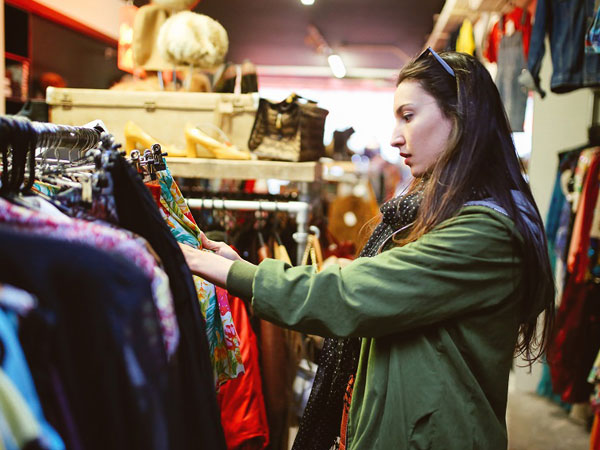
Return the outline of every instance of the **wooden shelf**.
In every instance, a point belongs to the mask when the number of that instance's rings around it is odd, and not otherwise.
[[[302,162],[296,163],[290,162],[252,160],[247,161],[173,157],[166,157],[167,164],[173,176],[189,178],[218,179],[234,179],[238,180],[257,179],[278,179],[299,182],[313,182],[321,179],[322,169],[320,164],[316,162]]]
[[[457,27],[461,25],[464,19],[469,18],[472,20],[481,13],[490,12],[504,13],[512,9],[510,2],[503,0],[481,0],[476,10],[471,9],[469,0],[446,0],[444,5],[439,15],[435,21],[435,24],[432,32],[429,36],[424,48],[431,47],[436,50],[440,50],[444,48],[450,35]],[[521,1],[518,3],[525,3]]]
[[[343,182],[352,184],[358,182],[359,175],[356,164],[351,161],[331,161],[322,162],[323,170],[323,181],[339,182]]]

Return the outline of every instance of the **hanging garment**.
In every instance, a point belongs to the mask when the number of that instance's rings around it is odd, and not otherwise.
[[[230,379],[234,379],[244,371],[241,355],[239,339],[232,319],[226,291],[220,290],[210,283],[200,277],[194,275],[193,278],[201,307],[202,313],[206,321],[207,336],[215,378],[218,386]],[[168,168],[166,169],[157,173],[161,190],[160,199],[160,211],[162,215],[178,242],[185,243],[201,249],[200,236],[201,232],[196,223],[183,197]]]
[[[552,385],[556,392],[560,393],[562,400],[571,403],[587,402],[593,390],[592,386],[587,383],[587,378],[600,348],[600,304],[597,300],[600,296],[600,286],[588,283],[576,283],[573,276],[567,280],[561,303],[556,316],[555,327],[556,333],[549,350],[548,361],[551,371]]]
[[[600,9],[596,1],[596,12],[594,16],[593,22],[586,34],[585,49],[585,53],[593,53],[597,54],[600,53]]]
[[[498,52],[500,43],[504,35],[508,32],[521,32],[522,38],[522,51],[523,55],[527,60],[529,52],[531,37],[532,26],[531,15],[526,9],[516,7],[510,12],[502,16],[493,26],[488,36],[484,52],[484,56],[488,61],[493,63],[498,62]]]
[[[0,308],[0,339],[3,349],[2,366],[3,374],[9,378],[30,409],[40,429],[40,437],[48,449],[55,450],[63,450],[65,446],[61,438],[51,425],[47,422],[24,354],[18,339],[17,320],[14,313]],[[7,287],[3,287],[3,292]]]
[[[528,57],[528,68],[537,89],[540,89],[540,73],[546,48],[546,34],[549,34],[550,48],[553,70],[550,85],[552,92],[559,93],[564,93],[585,87],[596,87],[600,85],[600,54],[592,52],[586,54],[585,49],[586,33],[593,20],[595,13],[595,0],[538,0],[536,7],[535,18],[531,38],[531,47]]]
[[[594,148],[589,148],[584,150],[580,153],[570,182],[572,186],[571,189],[571,194],[569,199],[573,213],[577,212],[586,175],[598,149]]]
[[[600,413],[596,413],[594,416],[594,419],[591,432],[590,433],[590,450],[600,450]]]
[[[221,418],[224,430],[228,450],[238,450],[242,449],[255,450],[261,450],[267,447],[269,443],[269,431],[263,394],[262,381],[259,362],[259,349],[256,336],[252,328],[244,302],[238,298],[229,295],[229,302],[235,326],[240,336],[242,360],[246,371],[236,379],[226,382],[220,389],[217,396],[221,412]]]
[[[598,198],[600,167],[600,152],[596,152],[592,156],[589,168],[586,173],[585,179],[573,227],[572,234],[567,263],[568,270],[572,275],[577,283],[582,283],[586,281],[590,278],[589,271],[590,260],[591,228]]]
[[[519,76],[526,67],[526,60],[523,48],[525,21],[530,19],[527,13],[522,12],[520,19],[521,26],[518,31],[515,26],[515,31],[510,35],[507,29],[508,27],[505,22],[509,19],[503,16],[500,20],[501,38],[498,47],[498,69],[495,81],[506,111],[512,131],[517,132],[523,131],[525,112],[528,94],[527,90],[520,85],[519,80]]]
[[[25,401],[10,379],[6,375],[0,368],[0,421],[2,424],[1,428],[0,439],[5,447],[19,449],[28,448],[45,448],[40,436],[40,427]]]
[[[595,359],[587,379],[588,383],[594,386],[594,392],[590,400],[591,405],[597,413],[600,411],[600,351]]]
[[[149,280],[142,271],[121,257],[113,256],[86,245],[9,231],[0,227],[0,248],[4,257],[0,259],[0,281],[27,290],[37,297],[40,305],[20,321],[19,337],[47,418],[64,438],[68,448],[103,449],[169,449],[167,429],[169,399],[167,395],[167,360],[161,338]],[[70,441],[66,419],[74,421],[80,443]],[[58,375],[64,392],[57,392],[52,374]],[[72,414],[68,419],[61,413],[65,402]]]
[[[472,56],[474,55],[476,46],[475,43],[473,29],[473,25],[469,19],[465,19],[462,24],[460,28],[456,44],[456,51],[466,53]]]
[[[270,443],[268,448],[274,450],[283,450],[287,447],[289,420],[291,412],[291,404],[292,400],[291,385],[293,381],[293,374],[290,367],[290,356],[285,338],[286,333],[284,329],[270,322],[260,320],[259,324],[260,332],[259,348],[261,357],[260,362],[266,411],[270,436]],[[271,257],[270,249],[259,232],[259,239],[258,257],[260,261]]]
[[[131,233],[105,226],[97,222],[93,223],[77,219],[52,217],[38,211],[33,211],[13,204],[0,198],[0,223],[16,231],[21,231],[41,236],[48,236],[70,242],[86,243],[97,248],[119,255],[125,259],[130,261],[143,271],[151,281],[154,302],[159,316],[164,344],[169,357],[175,352],[179,339],[179,332],[173,308],[173,301],[169,285],[169,279],[157,263],[155,259],[148,251],[149,246],[144,239]]]
[[[170,423],[173,433],[169,434],[174,440],[169,448],[194,449],[198,448],[217,449],[226,449],[215,392],[212,366],[210,360],[205,324],[201,311],[191,272],[179,247],[150,193],[136,172],[122,157],[118,157],[110,171],[113,177],[115,198],[120,225],[125,228],[145,238],[158,255],[169,278],[181,340],[176,353],[170,364],[170,405],[173,411]]]

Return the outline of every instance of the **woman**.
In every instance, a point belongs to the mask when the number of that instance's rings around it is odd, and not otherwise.
[[[255,266],[243,261],[226,245],[204,240],[205,246],[217,254],[182,247],[192,271],[244,297],[251,298],[254,312],[260,317],[302,332],[337,338],[360,337],[361,347],[348,416],[341,423],[341,447],[348,449],[504,449],[508,446],[505,419],[508,377],[515,351],[532,361],[543,352],[553,318],[554,290],[540,215],[522,173],[499,94],[486,69],[473,57],[458,53],[437,54],[430,48],[402,69],[394,97],[394,111],[397,121],[392,140],[415,178],[409,193],[382,206],[383,218],[362,253],[376,256],[358,259],[343,269],[334,265],[315,275],[311,267],[291,267],[272,259]],[[536,330],[537,316],[545,311],[544,330]]]

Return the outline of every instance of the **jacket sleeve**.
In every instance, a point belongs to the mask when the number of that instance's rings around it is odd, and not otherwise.
[[[359,258],[343,269],[335,264],[317,274],[308,266],[292,267],[279,261],[265,260],[258,267],[253,280],[253,309],[257,315],[277,324],[303,332],[325,336],[350,337],[378,337],[427,326],[489,308],[509,299],[514,292],[520,276],[520,258],[517,254],[512,222],[500,213],[487,212],[488,208],[472,207],[463,210],[462,214],[445,222],[436,229],[414,242],[403,247],[394,248],[372,258]]]
[[[538,0],[536,7],[534,24],[531,33],[531,38],[529,46],[528,63],[527,61],[528,69],[532,76],[537,90],[541,91],[540,80],[539,74],[541,69],[542,62],[545,52],[545,39],[546,33],[549,28],[550,14],[550,0]]]

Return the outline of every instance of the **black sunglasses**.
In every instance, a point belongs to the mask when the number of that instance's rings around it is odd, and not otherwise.
[[[430,47],[424,50],[424,52],[415,60],[417,61],[427,56],[427,54],[431,54],[452,77],[456,78],[456,76],[454,70]]]

